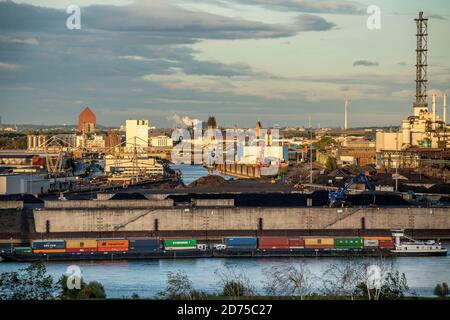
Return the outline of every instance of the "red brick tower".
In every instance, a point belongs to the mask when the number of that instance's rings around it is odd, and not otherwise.
[[[96,128],[96,117],[92,110],[88,107],[87,107],[79,114],[78,129],[79,131],[83,133],[94,133]]]

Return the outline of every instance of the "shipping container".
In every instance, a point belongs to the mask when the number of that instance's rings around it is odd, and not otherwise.
[[[97,248],[97,240],[93,239],[79,239],[75,240],[66,240],[66,249],[71,249],[90,248]]]
[[[332,238],[306,238],[304,239],[305,243],[305,248],[334,248],[334,239]]]
[[[391,241],[379,241],[379,248],[390,249],[394,249],[395,247],[394,243],[391,239]]]
[[[64,240],[37,240],[32,242],[32,248],[38,250],[57,249],[65,249],[66,245]]]
[[[133,239],[129,239],[129,250],[135,252],[151,252],[160,250],[161,246],[161,243],[159,238],[131,238]]]
[[[228,237],[224,238],[224,240],[225,245],[226,244],[227,248],[238,248],[253,249],[257,247],[257,238],[253,237]]]
[[[286,237],[260,237],[258,240],[258,248],[263,249],[285,249],[289,248],[289,239]]]
[[[363,240],[370,240],[387,241],[393,241],[393,238],[388,236],[386,237],[378,237],[374,236],[376,237],[363,237]]]
[[[346,238],[334,238],[334,247],[337,248],[344,248],[355,249],[362,248],[363,246],[363,242],[362,238],[358,237],[348,237]]]
[[[160,247],[161,242],[159,238],[130,238],[129,241],[129,247],[136,247],[134,248],[141,247]]]
[[[364,247],[371,248],[377,248],[379,245],[379,240],[371,239],[366,240],[365,238],[364,243]]]
[[[14,250],[16,253],[30,253],[32,252],[32,248],[30,247],[15,247]]]
[[[64,249],[33,249],[33,253],[64,253],[67,251]]]
[[[113,248],[118,248],[122,250],[124,248],[128,249],[129,245],[129,241],[125,239],[98,239],[97,242],[97,247],[99,251],[109,251],[111,250],[106,250],[104,249]]]
[[[68,248],[67,247],[66,252],[70,253],[85,252],[96,252],[99,250],[96,248]]]
[[[289,248],[293,249],[298,248],[304,248],[305,246],[305,242],[303,238],[289,238]]]
[[[197,241],[194,239],[167,239],[163,241],[164,245],[165,250],[183,250],[196,249],[197,247]]]

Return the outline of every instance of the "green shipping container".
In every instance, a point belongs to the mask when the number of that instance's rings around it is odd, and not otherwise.
[[[198,242],[194,239],[173,239],[169,240],[164,240],[164,247],[172,247],[170,248],[176,247],[180,248],[187,247],[196,247],[197,243]]]
[[[359,237],[354,237],[352,238],[335,238],[334,240],[334,244],[335,248],[362,248],[363,246],[363,239]]]
[[[30,247],[15,247],[14,250],[17,253],[32,253],[32,248]]]

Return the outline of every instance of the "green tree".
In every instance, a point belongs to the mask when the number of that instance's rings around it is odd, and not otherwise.
[[[337,166],[337,162],[336,158],[332,157],[328,157],[327,161],[326,162],[326,168],[327,172],[331,172],[335,170],[336,170]]]
[[[106,296],[105,290],[102,284],[96,281],[94,281],[87,283],[81,278],[80,285],[80,289],[68,289],[67,283],[68,277],[65,275],[63,275],[58,282],[60,289],[60,293],[59,298],[63,300],[76,300],[80,299],[84,300],[91,299],[106,299],[107,295]]]
[[[4,273],[0,274],[0,300],[50,300],[55,298],[56,292],[56,287],[52,277],[46,274],[46,266],[39,262],[38,263],[34,263],[29,266],[18,271]]]
[[[326,148],[327,147],[336,143],[336,142],[332,137],[326,136],[324,137],[323,137],[317,142],[313,145],[319,150],[325,150]]]
[[[439,284],[437,284],[434,290],[434,295],[438,296],[439,297],[443,298],[449,295],[449,289],[448,284],[444,282],[445,283]]]

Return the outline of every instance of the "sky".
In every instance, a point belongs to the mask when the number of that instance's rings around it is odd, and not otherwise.
[[[429,94],[438,94],[438,113],[442,108],[442,95],[450,91],[450,1],[441,0],[169,0],[0,0],[0,115],[5,124],[76,124],[79,111],[89,105],[97,116],[98,123],[107,126],[120,126],[127,119],[148,119],[155,127],[172,127],[184,117],[206,120],[209,115],[215,115],[219,126],[253,127],[258,119],[266,126],[306,126],[310,116],[313,127],[343,127],[344,99],[349,99],[350,125],[354,127],[369,126],[398,126],[411,112],[415,89],[415,18],[421,10],[429,19]],[[65,24],[71,13],[66,12],[67,7],[74,4],[80,6],[81,30],[69,30]],[[380,29],[369,29],[367,9],[371,4],[380,7]]]

